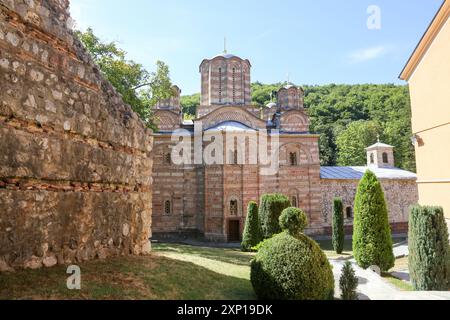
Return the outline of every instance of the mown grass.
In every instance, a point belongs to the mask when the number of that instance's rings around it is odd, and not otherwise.
[[[48,269],[32,270],[21,270],[14,273],[0,273],[0,300],[23,299],[41,299],[66,300],[70,299],[117,300],[125,300],[129,299],[138,300],[176,300],[180,299],[193,300],[251,300],[256,299],[250,280],[250,263],[255,254],[242,252],[238,249],[199,247],[176,244],[153,244],[153,255],[142,257],[121,257],[88,262],[81,265],[82,290],[78,291],[67,290],[66,283],[68,276],[66,266],[59,266]],[[346,239],[343,255],[336,255],[332,247],[331,241],[317,241],[330,259],[351,257],[351,241]],[[410,285],[389,275],[386,279],[403,290],[411,290]],[[404,259],[399,261],[399,268],[403,267]]]
[[[0,299],[5,300],[27,299],[78,300],[86,299],[93,300],[176,300],[180,299],[193,300],[234,300],[249,300],[256,299],[250,281],[238,273],[235,277],[232,272],[227,274],[213,271],[211,266],[202,267],[200,263],[194,263],[180,259],[171,259],[161,254],[161,249],[150,256],[142,257],[126,257],[114,258],[102,261],[91,261],[81,265],[81,291],[72,291],[67,289],[66,284],[68,275],[64,266],[59,266],[48,269],[32,270],[23,270],[12,273],[6,273],[0,274]],[[226,253],[216,255],[222,256],[224,260],[240,261],[235,253],[230,252],[229,257]],[[234,265],[239,268],[243,265]]]
[[[347,238],[344,242],[344,250],[341,254],[337,254],[335,251],[331,240],[320,240],[316,241],[327,256],[330,259],[342,259],[351,258],[353,254],[352,251],[352,240]]]
[[[414,289],[411,283],[407,282],[397,278],[391,274],[389,273],[384,273],[383,272],[382,277],[398,289],[402,291],[414,291]]]

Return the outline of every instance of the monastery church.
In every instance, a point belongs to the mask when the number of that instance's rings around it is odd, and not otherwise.
[[[251,103],[251,61],[226,53],[204,60],[200,63],[201,85],[201,102],[194,121],[184,121],[180,103],[181,90],[174,85],[175,96],[156,105],[155,115],[158,119],[158,131],[154,133],[153,204],[152,230],[154,239],[197,237],[208,240],[224,242],[240,241],[244,227],[247,206],[250,201],[259,202],[262,195],[269,193],[282,193],[289,197],[293,206],[299,207],[306,212],[309,220],[308,235],[319,236],[331,234],[332,202],[335,197],[340,197],[344,200],[347,229],[351,232],[353,221],[353,205],[358,182],[369,167],[382,182],[387,201],[393,233],[407,232],[408,207],[418,202],[418,195],[415,174],[394,167],[394,147],[380,142],[367,148],[367,167],[321,167],[319,156],[319,135],[309,132],[309,120],[304,103],[304,93],[302,88],[290,85],[280,88],[276,96],[276,103],[270,103],[263,111]],[[223,143],[223,153],[224,163],[189,162],[179,165],[173,162],[172,151],[177,142],[172,140],[173,132],[182,129],[189,135],[194,136],[197,125],[201,125],[203,150],[213,141],[207,136],[233,134],[237,139]],[[249,161],[256,151],[250,147],[250,142],[245,136],[267,131],[267,143],[271,154],[277,154],[280,168],[273,174],[265,174],[266,165]],[[275,137],[278,143],[276,151],[271,147]],[[244,142],[238,143],[240,136],[244,136]],[[194,159],[193,153],[186,157]]]

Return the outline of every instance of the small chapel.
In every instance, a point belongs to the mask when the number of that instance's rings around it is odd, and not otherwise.
[[[334,197],[340,197],[344,200],[347,231],[351,232],[353,221],[353,205],[358,183],[367,169],[372,170],[382,182],[388,204],[391,224],[394,233],[406,232],[408,224],[408,207],[418,201],[416,174],[399,169],[394,166],[394,147],[380,142],[367,148],[367,166],[357,167],[321,167],[319,155],[319,135],[309,131],[309,120],[304,103],[304,92],[302,88],[289,84],[279,89],[273,102],[262,110],[253,104],[251,98],[251,61],[225,52],[210,59],[202,60],[199,69],[201,80],[201,102],[194,120],[184,121],[180,103],[181,89],[175,85],[173,97],[158,103],[155,110],[159,130],[154,133],[153,200],[153,215],[152,230],[154,239],[200,238],[205,240],[221,242],[235,242],[241,240],[246,218],[246,208],[250,201],[259,202],[263,194],[280,193],[289,197],[292,205],[305,211],[309,219],[308,234],[314,236],[327,236],[331,234],[332,205]],[[181,132],[192,140],[192,152],[183,155],[184,159],[192,160],[180,164],[174,160],[173,151],[178,142],[174,137],[175,132]],[[277,170],[271,173],[259,151],[263,140],[270,157],[276,157]],[[216,160],[212,162],[201,158],[199,162],[193,160],[199,156],[193,151],[198,147],[206,152],[219,139],[224,142],[209,153]],[[264,136],[265,140],[251,138],[257,135]]]

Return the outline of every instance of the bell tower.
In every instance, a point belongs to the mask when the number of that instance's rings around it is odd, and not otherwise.
[[[394,168],[395,166],[394,150],[394,146],[389,145],[382,143],[378,139],[377,143],[367,148],[366,147],[367,155],[367,163],[368,167],[387,168]]]

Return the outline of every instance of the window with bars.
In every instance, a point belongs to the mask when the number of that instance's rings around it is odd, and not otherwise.
[[[297,154],[296,152],[291,152],[289,155],[289,159],[291,167],[292,166],[297,166],[298,164]]]
[[[237,216],[238,214],[238,201],[236,200],[231,200],[230,203],[230,215],[233,216]]]
[[[172,204],[170,200],[166,200],[164,204],[164,211],[165,215],[170,215],[172,212]]]

